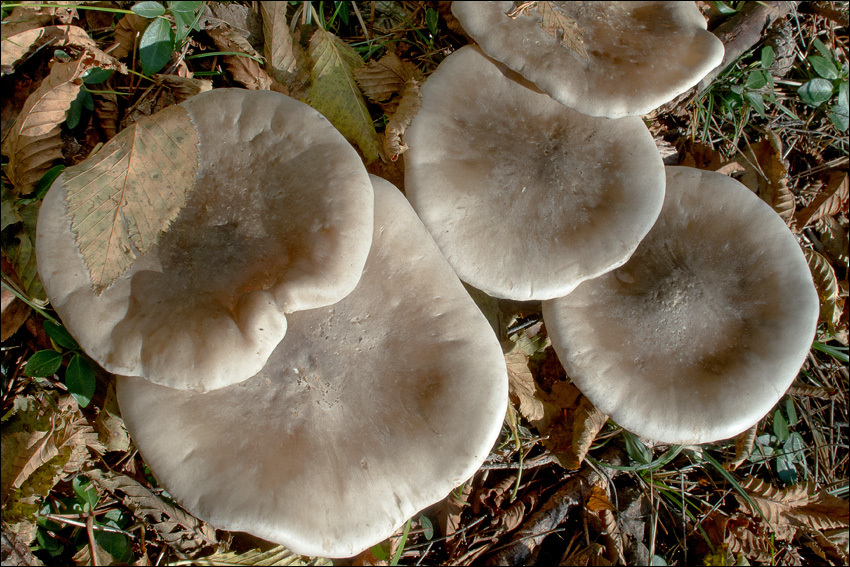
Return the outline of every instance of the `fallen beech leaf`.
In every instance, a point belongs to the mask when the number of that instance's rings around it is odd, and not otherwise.
[[[514,18],[520,15],[529,15],[530,11],[536,8],[540,18],[538,24],[542,30],[552,37],[558,40],[560,44],[577,54],[586,61],[588,57],[584,44],[583,31],[578,25],[576,21],[567,15],[562,13],[548,1],[539,2],[527,2],[523,3],[510,12],[508,16]]]
[[[7,17],[3,19],[2,28],[2,37],[10,37],[29,30],[47,25],[53,20],[53,13],[48,9],[24,4],[20,6],[15,7],[11,13]]]
[[[20,299],[9,289],[4,285],[0,291],[0,313],[3,315],[0,318],[0,341],[5,341],[17,331],[23,324],[29,316],[30,312],[30,306]],[[10,282],[19,289],[23,289],[23,285],[11,263],[4,257],[0,261],[2,264],[2,273]],[[4,209],[7,205],[3,203]]]
[[[386,127],[383,146],[385,155],[392,161],[396,161],[399,156],[410,147],[402,142],[402,137],[420,108],[422,98],[419,83],[416,79],[410,79],[406,85],[396,111],[392,115]]]
[[[810,249],[802,248],[808,264],[820,299],[820,320],[827,325],[827,333],[830,335],[834,334],[840,319],[843,306],[840,301],[840,290],[838,280],[834,270],[827,259],[819,253]]]
[[[379,159],[381,145],[369,113],[354,77],[354,70],[364,63],[356,51],[331,33],[319,28],[310,39],[309,53],[314,65],[311,73],[312,83],[307,102],[326,117],[346,138],[355,143],[362,153],[366,163]]]
[[[134,13],[124,15],[116,25],[114,34],[116,43],[111,52],[113,56],[119,59],[123,59],[135,50],[137,50],[137,42],[149,23],[148,19]]]
[[[843,265],[845,269],[850,268],[850,239],[848,239],[848,232],[841,222],[830,216],[825,216],[817,221],[814,226],[819,235],[824,247],[825,254],[833,265]]]
[[[388,51],[380,60],[370,62],[366,65],[355,69],[354,73],[357,81],[364,94],[372,101],[378,103],[388,101],[396,95],[401,95],[410,80],[423,78],[420,71],[411,63],[400,59],[396,53]]]
[[[6,170],[10,181],[15,190],[16,194],[23,195],[30,193],[38,181],[52,166],[54,161],[62,158],[62,142],[58,125],[46,134],[39,136],[24,136],[20,134],[17,122],[12,128],[2,144],[2,153],[8,157],[9,161]]]
[[[784,527],[793,529],[803,526],[818,530],[844,527],[850,525],[850,513],[846,501],[831,495],[824,490],[816,491],[814,482],[800,483],[780,490],[754,477],[750,477],[741,482],[741,486],[759,507],[774,529],[779,531]],[[752,515],[758,515],[755,509],[740,495],[735,492],[735,496],[743,510]]]
[[[48,26],[31,29],[12,36],[4,35],[0,47],[0,63],[5,68],[11,68],[33,50],[50,41],[54,48],[69,46],[81,48],[96,48],[96,44],[83,29],[77,26],[65,25],[67,26]]]
[[[766,139],[750,145],[745,153],[745,170],[740,179],[742,183],[758,194],[760,198],[771,206],[790,227],[793,223],[796,205],[794,196],[788,187],[788,175],[787,170],[782,160],[782,150],[781,141],[775,133],[768,130]]]
[[[173,106],[149,117],[142,118],[110,140],[93,158],[64,170],[63,177],[72,229],[81,253],[91,274],[93,291],[100,293],[130,266],[137,254],[144,254],[156,244],[161,233],[167,229],[185,203],[187,193],[192,189],[198,162],[198,136],[185,110],[178,106]]]
[[[258,60],[262,60],[261,56],[255,51],[246,38],[227,26],[223,25],[220,27],[208,30],[207,33],[221,51],[241,53],[245,56],[233,55],[226,55],[221,58],[235,80],[250,90],[269,90],[272,83],[272,79],[261,66]]]
[[[248,566],[285,565],[289,567],[316,566],[329,566],[334,565],[329,559],[317,558],[309,561],[301,556],[294,554],[283,546],[277,546],[265,551],[257,549],[241,552],[230,551],[224,552],[218,552],[202,558],[192,558],[192,564],[203,566]]]

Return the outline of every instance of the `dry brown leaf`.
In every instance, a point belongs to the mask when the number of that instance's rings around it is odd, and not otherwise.
[[[137,520],[153,528],[166,544],[180,552],[197,552],[198,548],[215,544],[217,540],[214,529],[175,506],[164,501],[150,490],[130,477],[116,473],[105,473],[97,469],[88,474],[96,484],[122,500],[125,506],[130,509]]]
[[[599,532],[606,547],[608,559],[614,564],[625,564],[625,551],[622,533],[616,517],[617,509],[610,501],[607,490],[608,482],[601,478],[599,482],[591,487],[585,503],[585,508],[592,527]]]
[[[782,529],[804,527],[816,530],[839,528],[850,525],[850,511],[846,501],[831,495],[824,490],[816,491],[814,482],[800,483],[783,489],[779,489],[754,477],[750,477],[741,482],[741,486],[758,506],[775,531],[780,534]],[[743,510],[752,515],[757,515],[757,511],[740,495],[736,493],[735,496]]]
[[[751,145],[744,154],[745,171],[739,180],[757,194],[776,211],[789,227],[793,224],[796,205],[794,196],[788,187],[788,173],[782,159],[782,148],[781,141],[775,133],[768,129],[767,138]]]
[[[12,36],[4,36],[0,48],[0,62],[5,72],[14,68],[16,64],[32,51],[48,42],[55,48],[70,46],[81,48],[97,48],[96,44],[83,29],[77,26],[65,25],[67,26],[48,26],[31,29]]]
[[[3,315],[0,318],[0,341],[5,341],[15,333],[23,324],[29,316],[31,309],[25,302],[21,300],[4,284],[0,291],[0,313]],[[5,284],[7,279],[9,282],[20,290],[25,289],[23,284],[20,280],[14,267],[4,256],[0,260],[2,267],[2,272]]]
[[[733,471],[747,460],[752,451],[756,437],[758,423],[747,430],[740,434],[735,439],[735,447],[736,451],[734,459],[724,464],[724,468],[728,470]]]
[[[813,250],[804,247],[803,251],[810,269],[820,300],[820,320],[826,324],[828,334],[834,334],[840,319],[843,306],[840,296],[840,289],[837,277],[833,268],[825,257]]]
[[[823,218],[833,216],[842,210],[846,212],[848,207],[848,198],[850,198],[850,189],[848,185],[848,174],[844,172],[832,172],[824,185],[815,198],[801,211],[796,216],[796,225],[799,230]]]
[[[123,59],[133,52],[136,47],[137,40],[144,31],[149,23],[148,19],[134,13],[124,15],[116,25],[114,34],[115,38],[115,42],[114,47],[110,51],[113,56],[119,59]]]
[[[848,239],[848,232],[843,224],[831,216],[825,216],[817,221],[814,226],[817,231],[820,235],[820,239],[824,246],[824,251],[829,258],[831,262],[842,265],[847,269],[850,265],[850,239]]]
[[[746,170],[738,161],[729,159],[721,152],[702,142],[696,142],[686,141],[682,148],[678,165],[711,171],[715,171],[726,175],[730,175]]]
[[[583,31],[574,19],[567,15],[562,13],[548,1],[524,2],[508,13],[508,17],[515,18],[521,15],[529,15],[530,11],[536,9],[540,19],[538,24],[545,33],[559,41],[560,44],[577,54],[584,60],[589,59],[584,44]]]
[[[97,119],[97,124],[102,131],[107,141],[112,138],[118,133],[118,128],[119,120],[117,95],[113,93],[99,94],[93,97],[94,103],[94,113]]]
[[[528,366],[528,355],[517,349],[505,355],[505,359],[508,371],[510,393],[516,404],[519,412],[526,420],[535,425],[539,424],[546,414],[546,395],[536,383]],[[550,413],[554,413],[555,408],[550,408]]]
[[[388,51],[380,60],[372,61],[365,65],[356,69],[354,73],[357,81],[365,96],[374,102],[379,103],[388,101],[395,96],[402,94],[411,79],[421,79],[422,75],[416,66],[409,62],[401,60],[396,53]]]
[[[198,163],[198,136],[185,109],[173,105],[152,116],[142,118],[110,140],[96,154],[80,164],[66,168],[63,174],[71,226],[81,254],[91,274],[92,289],[100,293],[131,265],[137,254],[144,254],[152,248],[177,215],[185,203],[186,196],[193,186]]]
[[[212,90],[212,82],[208,80],[167,74],[156,74],[152,77],[158,85],[162,85],[167,87],[175,94],[175,99],[178,103],[183,101],[202,92]]]
[[[29,30],[47,25],[53,20],[53,13],[48,9],[25,4],[25,5],[15,7],[9,16],[3,19],[2,32],[2,37],[10,37]]]
[[[272,79],[261,66],[262,57],[255,51],[246,38],[228,27],[223,26],[206,31],[212,39],[219,50],[229,52],[245,53],[245,56],[229,55],[223,56],[222,60],[235,80],[247,88],[253,90],[270,90]]]
[[[547,400],[559,410],[546,426],[539,427],[541,433],[549,437],[543,442],[547,448],[556,454],[563,466],[569,469],[578,469],[596,436],[607,421],[607,416],[601,412],[569,381],[555,383]]]
[[[264,53],[266,60],[266,67],[273,79],[283,87],[283,93],[299,99],[305,96],[308,87],[310,66],[309,58],[298,42],[294,40],[286,21],[287,3],[265,1],[260,3],[263,24],[264,46]]]
[[[419,83],[416,79],[410,79],[406,85],[396,111],[392,115],[386,127],[383,145],[384,153],[393,162],[410,147],[402,142],[402,136],[418,112],[421,105],[422,95],[420,90]]]
[[[126,429],[123,420],[120,415],[115,388],[115,383],[114,381],[109,384],[103,406],[99,412],[95,422],[95,427],[106,451],[125,451],[129,450],[130,444],[129,434]]]

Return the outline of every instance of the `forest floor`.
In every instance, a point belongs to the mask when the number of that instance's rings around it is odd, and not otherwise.
[[[735,56],[720,74],[644,118],[667,164],[718,171],[741,180],[777,211],[804,249],[820,297],[821,313],[814,345],[790,390],[755,427],[734,439],[695,446],[654,445],[609,421],[572,387],[547,338],[538,306],[477,298],[500,332],[510,373],[512,401],[499,442],[474,477],[442,501],[414,516],[395,536],[356,557],[333,563],[362,565],[543,564],[847,565],[850,560],[848,532],[848,211],[848,8],[845,2],[698,2],[710,26]],[[348,94],[366,104],[374,124],[356,126],[352,137],[371,170],[404,189],[402,133],[417,104],[415,89],[453,51],[470,42],[445,2],[336,2],[280,3],[284,12],[261,11],[260,2],[147,2],[133,14],[131,2],[5,3],[3,7],[2,130],[3,139],[2,218],[3,341],[0,356],[3,441],[2,504],[3,564],[264,565],[332,564],[329,559],[297,557],[283,548],[244,534],[218,531],[182,511],[157,484],[122,425],[112,376],[85,357],[48,305],[35,268],[34,231],[39,202],[63,167],[77,164],[132,122],[209,88],[272,89],[306,99],[315,77],[316,30],[325,30],[321,41],[347,43],[360,58],[337,63],[359,80],[360,89]],[[59,101],[49,116],[25,132],[19,125],[46,91]],[[41,28],[15,55],[6,38]],[[535,428],[544,401],[556,407],[559,417]],[[265,44],[288,45],[287,73]],[[158,48],[150,50],[133,42],[157,26]]]

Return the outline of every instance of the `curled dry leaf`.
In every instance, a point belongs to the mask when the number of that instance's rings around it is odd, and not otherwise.
[[[153,77],[157,84],[168,87],[175,95],[175,99],[178,103],[183,101],[202,92],[212,90],[212,82],[208,80],[167,74],[155,74]]]
[[[796,227],[801,230],[807,226],[824,218],[833,216],[841,211],[848,212],[848,198],[850,198],[850,189],[848,185],[848,173],[839,171],[830,174],[825,183],[814,199],[801,211],[796,216]]]
[[[106,140],[113,138],[118,133],[118,128],[119,120],[117,95],[112,93],[104,93],[93,97],[94,101],[94,113],[97,118],[98,127],[102,130]]]
[[[833,335],[839,323],[843,307],[840,295],[840,289],[837,277],[833,268],[825,257],[816,251],[804,247],[803,251],[809,266],[820,300],[820,320],[827,325],[827,335]]]
[[[545,411],[545,394],[537,385],[528,366],[528,358],[523,352],[516,350],[505,355],[508,372],[510,396],[514,399],[520,414],[531,423],[536,423],[544,419]]]
[[[371,62],[354,70],[355,77],[363,92],[373,102],[380,103],[388,101],[394,97],[402,94],[411,79],[421,80],[422,76],[417,67],[408,61],[402,61],[395,52],[388,52],[379,60]]]
[[[123,59],[136,49],[136,43],[141,34],[146,28],[150,20],[134,13],[124,15],[116,25],[114,34],[115,38],[115,44],[111,50],[111,54],[118,59]]]
[[[767,520],[779,534],[783,528],[795,529],[802,526],[817,530],[845,527],[850,525],[850,513],[846,501],[831,495],[824,490],[816,490],[813,482],[801,483],[782,489],[778,489],[755,477],[750,477],[741,482],[741,486],[759,507]],[[744,511],[751,515],[758,515],[757,511],[739,494],[735,493],[735,497]]]
[[[294,98],[300,99],[306,94],[306,90],[309,80],[310,63],[307,55],[293,36],[286,21],[287,3],[264,1],[260,5],[263,24],[264,46],[264,53],[266,61],[266,68],[272,77],[282,88],[282,92]]]
[[[95,156],[78,165],[67,168],[59,179],[66,187],[71,227],[83,258],[91,274],[92,289],[99,294],[131,265],[137,254],[144,254],[152,248],[185,204],[186,196],[193,186],[195,172],[198,166],[198,135],[183,107],[172,106],[154,115],[140,119],[104,145]]]
[[[406,85],[396,111],[392,115],[386,127],[383,145],[384,153],[392,161],[396,161],[400,155],[410,147],[402,142],[402,136],[416,115],[421,105],[422,96],[418,80],[410,79]]]
[[[723,465],[728,470],[733,471],[747,460],[751,453],[753,448],[757,433],[758,423],[746,431],[738,435],[735,439],[735,458]]]
[[[0,293],[0,313],[3,315],[0,318],[0,341],[5,341],[15,333],[23,324],[29,316],[30,312],[30,306],[20,299],[5,285],[7,281],[19,289],[23,289],[23,285],[18,277],[13,265],[4,258],[2,258],[2,273],[4,277],[4,284]]]
[[[250,90],[270,90],[272,79],[261,66],[259,62],[263,59],[251,46],[247,39],[228,26],[223,25],[220,27],[207,30],[208,35],[212,38],[217,48],[226,52],[244,53],[245,55],[226,55],[221,58],[235,80]]]
[[[328,559],[318,558],[314,560],[306,560],[302,556],[296,555],[283,546],[277,546],[265,551],[255,549],[243,552],[236,552],[232,551],[220,552],[201,558],[193,558],[191,562],[193,565],[206,566],[250,566],[283,565],[290,567],[314,566],[318,567],[333,566],[332,562]]]
[[[782,147],[780,138],[772,131],[768,131],[767,138],[751,145],[744,154],[745,171],[739,180],[757,194],[760,198],[771,206],[790,227],[793,223],[796,205],[794,196],[788,187],[788,175],[786,167],[782,159]]]
[[[553,387],[548,400],[561,409],[549,422],[548,427],[540,431],[548,436],[544,444],[547,448],[557,455],[563,466],[569,469],[578,469],[595,438],[607,421],[608,417],[600,411],[570,382],[558,382]]]

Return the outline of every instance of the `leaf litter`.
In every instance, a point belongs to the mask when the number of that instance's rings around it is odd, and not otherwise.
[[[774,460],[757,458],[752,441],[760,431],[771,431],[775,413],[738,440],[687,450],[622,441],[625,434],[590,405],[570,383],[546,342],[545,330],[538,326],[518,337],[507,356],[515,416],[480,472],[429,512],[440,531],[432,541],[421,529],[412,531],[401,556],[401,563],[457,563],[476,559],[490,563],[540,560],[578,564],[692,559],[846,563],[846,500],[843,512],[825,487],[840,487],[841,464],[847,462],[846,437],[833,424],[846,418],[846,371],[830,356],[815,352],[787,400],[794,400],[800,414],[793,420],[783,405],[787,430],[801,432],[814,449],[797,485],[784,486],[777,478]],[[344,25],[323,13],[324,21],[308,23],[305,15],[287,23],[285,3],[261,3],[258,15],[265,30],[265,43],[209,20],[177,57],[217,50],[244,54],[175,61],[175,77],[158,77],[155,83],[120,73],[108,85],[120,95],[93,94],[97,111],[72,137],[98,140],[95,130],[132,114],[143,116],[204,88],[240,85],[282,91],[320,107],[374,165],[404,152],[403,133],[418,103],[417,87],[447,53],[465,43],[446,9],[418,3],[379,3],[363,11],[366,26]],[[34,398],[44,408],[13,444],[24,466],[11,467],[18,505],[3,507],[3,521],[29,542],[37,529],[34,512],[47,494],[67,492],[66,480],[85,467],[97,486],[146,528],[134,536],[134,553],[144,562],[156,546],[175,562],[205,561],[210,564],[305,564],[280,548],[230,543],[178,508],[153,483],[131,446],[108,393],[98,390],[92,408],[82,411],[68,402],[44,402],[55,379],[32,379],[13,369],[11,386],[3,391],[4,409],[3,432],[22,433],[20,424]],[[821,137],[788,129],[777,118],[753,131],[715,132],[715,138],[742,140],[734,151],[687,135],[693,132],[659,115],[660,135],[679,148],[679,163],[752,179],[751,186],[799,235],[805,246],[823,301],[820,340],[847,340],[847,175]],[[61,158],[71,136],[61,128],[81,73],[96,66],[137,65],[137,39],[148,21],[133,15],[121,16],[113,34],[91,46],[69,10],[18,7],[4,23],[3,36],[26,33],[3,51],[3,70],[17,76],[44,59],[38,47],[52,40],[71,52],[71,61],[54,61],[55,102],[41,93],[18,111],[20,119],[4,140],[3,153],[11,159],[4,169],[13,189],[4,191],[4,284],[8,265],[31,281],[20,285],[31,298],[37,294],[33,247],[34,219],[22,197],[32,194],[43,174]],[[546,32],[585,60],[582,32],[545,2],[522,4]],[[3,351],[4,368],[20,367],[35,344],[41,325],[32,316],[15,336],[32,333],[24,344]],[[430,46],[409,24],[427,30],[428,9],[440,27]],[[386,48],[361,43],[379,31],[396,34]],[[830,45],[846,45],[846,35],[832,27],[819,36]],[[713,453],[731,462],[724,477],[706,458]],[[126,232],[156,241],[157,227],[129,228]],[[67,165],[73,165],[98,145],[85,140]],[[735,489],[734,481],[771,521],[765,521]],[[824,20],[804,12],[801,26],[824,25]],[[768,543],[773,536],[786,544],[779,552]],[[57,407],[62,419],[43,420]],[[54,114],[30,111],[41,104]],[[139,249],[128,235],[124,247]],[[60,37],[57,23],[68,26]]]

